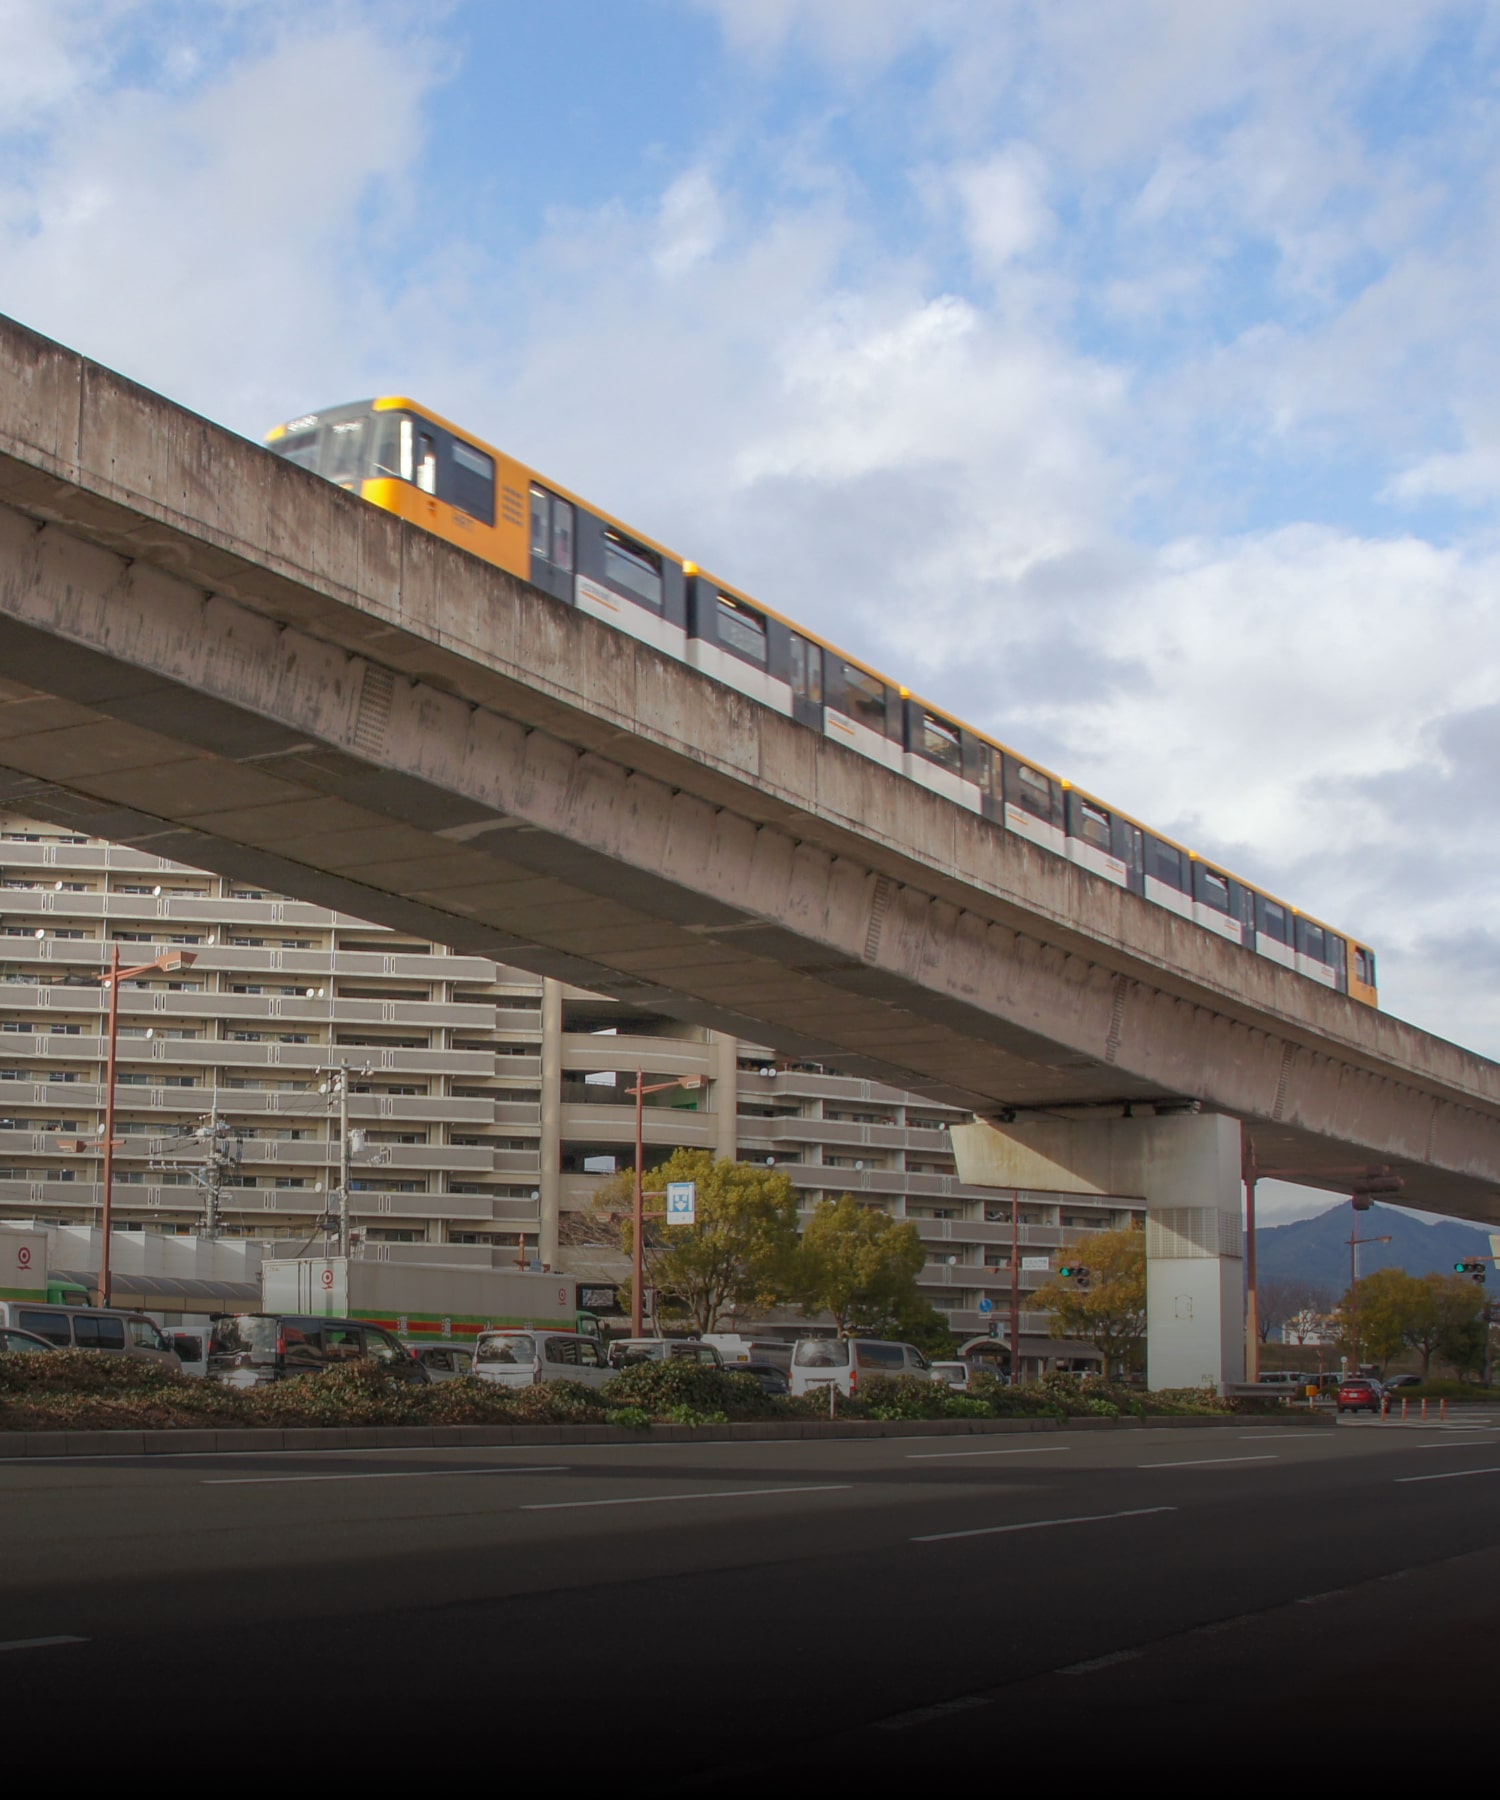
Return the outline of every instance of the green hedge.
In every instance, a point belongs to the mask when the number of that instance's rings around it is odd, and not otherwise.
[[[752,1376],[690,1363],[640,1363],[622,1371],[597,1390],[565,1381],[511,1389],[472,1377],[428,1385],[397,1381],[376,1364],[356,1363],[301,1378],[241,1389],[188,1377],[137,1359],[97,1351],[0,1355],[0,1429],[163,1429],[177,1427],[266,1427],[620,1423],[643,1427],[653,1420],[688,1424],[829,1417],[829,1394],[822,1388],[800,1397],[769,1397]],[[1153,1393],[1063,1377],[1014,1389],[981,1372],[966,1393],[913,1377],[870,1377],[855,1397],[836,1395],[836,1418],[890,1420],[1029,1417],[1057,1419],[1167,1413],[1208,1416],[1244,1409],[1209,1392],[1186,1390]]]

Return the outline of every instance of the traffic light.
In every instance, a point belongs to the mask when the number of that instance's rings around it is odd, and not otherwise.
[[[1480,1260],[1462,1260],[1454,1263],[1454,1273],[1467,1274],[1476,1282],[1482,1284],[1486,1281],[1486,1264]]]
[[[1087,1286],[1090,1272],[1086,1266],[1078,1264],[1068,1264],[1060,1267],[1059,1276],[1063,1279],[1070,1279],[1075,1281],[1081,1286]]]

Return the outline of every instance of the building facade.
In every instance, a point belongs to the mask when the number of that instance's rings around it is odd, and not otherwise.
[[[0,818],[0,1218],[77,1225],[98,1223],[108,998],[98,979],[117,945],[123,967],[147,964],[174,947],[192,955],[191,966],[122,984],[119,1001],[113,1217],[120,1229],[195,1234],[205,1227],[204,1130],[216,1119],[223,1149],[216,1221],[221,1235],[322,1243],[340,1182],[339,1071],[347,1071],[349,1208],[365,1254],[384,1246],[463,1246],[463,1256],[567,1267],[595,1188],[634,1157],[634,1084],[698,1075],[703,1083],[648,1098],[643,1129],[648,1165],[681,1145],[784,1169],[806,1209],[846,1193],[916,1224],[929,1252],[920,1285],[960,1333],[980,1333],[1010,1311],[1012,1225],[1010,1196],[959,1184],[946,1133],[953,1109],[677,1021],[160,858],[16,818]],[[1019,1234],[1022,1257],[1047,1256],[1142,1213],[1139,1202],[1022,1194]],[[1045,1316],[1026,1309],[1022,1333],[1045,1333]],[[1034,1268],[1021,1275],[1026,1294],[1048,1278]]]

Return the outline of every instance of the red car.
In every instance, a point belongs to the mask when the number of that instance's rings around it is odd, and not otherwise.
[[[1346,1411],[1367,1410],[1377,1414],[1381,1413],[1385,1397],[1385,1391],[1381,1383],[1372,1378],[1360,1377],[1349,1377],[1340,1383],[1337,1393],[1337,1413],[1341,1415]]]

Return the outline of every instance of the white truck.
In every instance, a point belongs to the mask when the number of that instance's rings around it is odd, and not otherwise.
[[[264,1312],[367,1320],[416,1345],[453,1340],[471,1344],[484,1329],[537,1326],[600,1336],[599,1318],[619,1313],[618,1291],[615,1285],[564,1274],[425,1263],[385,1262],[338,1258],[267,1260],[262,1266],[262,1305]]]

